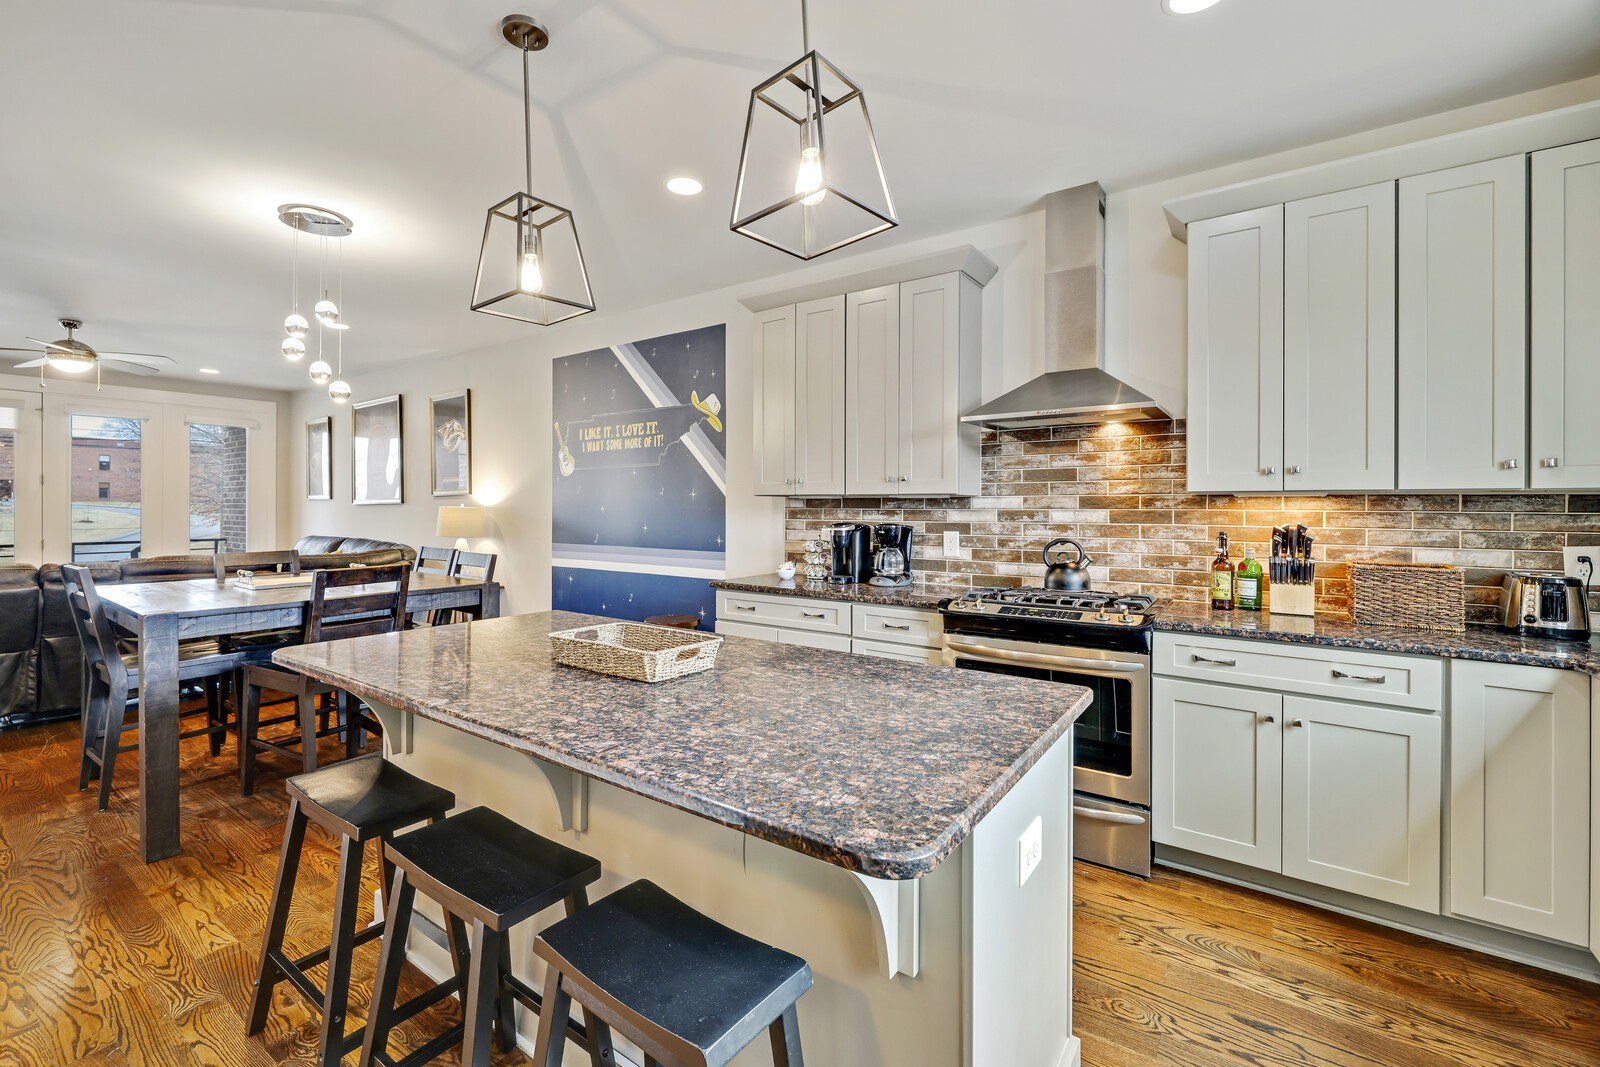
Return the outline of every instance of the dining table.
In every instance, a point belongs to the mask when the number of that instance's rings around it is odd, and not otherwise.
[[[209,578],[189,580],[99,585],[97,591],[111,622],[138,638],[139,694],[139,827],[143,860],[148,863],[176,855],[181,851],[179,827],[179,642],[197,638],[252,634],[302,626],[311,592],[309,585],[280,586],[255,590]],[[413,572],[410,577],[407,599],[408,614],[454,609],[476,619],[499,616],[501,587],[497,582]],[[353,586],[328,595],[360,595],[364,587]]]

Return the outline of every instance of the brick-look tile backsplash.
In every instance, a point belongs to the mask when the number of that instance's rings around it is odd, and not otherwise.
[[[1091,556],[1095,587],[1150,594],[1172,601],[1205,602],[1217,533],[1228,532],[1235,561],[1249,545],[1265,560],[1271,527],[1287,522],[1303,522],[1316,537],[1318,611],[1348,614],[1351,600],[1349,560],[1449,563],[1466,569],[1469,622],[1494,622],[1502,574],[1512,568],[1561,570],[1564,546],[1600,542],[1600,494],[1461,494],[1242,497],[1186,493],[1184,423],[1154,421],[1114,426],[1069,426],[1034,430],[985,432],[980,498],[791,498],[787,507],[786,552],[798,561],[804,541],[833,521],[906,522],[918,528],[912,562],[917,578],[956,590],[981,585],[1039,585],[1045,570],[1039,554],[1049,540],[1067,535],[1079,541]],[[959,559],[942,556],[941,534],[953,530],[961,535]]]

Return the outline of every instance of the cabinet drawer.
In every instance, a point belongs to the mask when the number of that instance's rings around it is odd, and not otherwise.
[[[1233,684],[1432,711],[1442,710],[1443,661],[1433,658],[1286,644],[1260,640],[1158,633],[1155,640],[1154,672],[1161,675],[1229,682]]]
[[[772,627],[755,625],[723,619],[719,619],[716,625],[716,632],[720,635],[750,638],[778,642],[778,630]]]
[[[718,618],[745,623],[763,624],[787,628],[849,635],[851,627],[850,605],[846,603],[814,600],[796,597],[754,595],[738,593],[718,592]]]
[[[942,647],[926,647],[869,640],[854,639],[851,643],[851,650],[854,654],[921,664],[940,665],[943,660]]]
[[[847,636],[833,634],[780,629],[776,630],[778,643],[839,652],[849,652],[853,649],[851,639]]]
[[[857,638],[914,645],[925,648],[942,647],[942,617],[936,612],[900,607],[856,603],[853,607],[853,635]]]

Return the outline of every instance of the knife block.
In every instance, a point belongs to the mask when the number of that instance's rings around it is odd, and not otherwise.
[[[1293,584],[1285,582],[1268,584],[1268,610],[1270,614],[1280,615],[1313,616],[1315,612],[1315,603],[1314,584]]]

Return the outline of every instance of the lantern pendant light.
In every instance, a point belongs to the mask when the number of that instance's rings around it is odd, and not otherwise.
[[[807,261],[898,225],[863,91],[810,46],[807,3],[801,0],[803,56],[752,89],[730,223],[732,230]]]
[[[545,326],[596,310],[572,212],[523,190],[488,209],[470,309]],[[522,52],[526,187],[530,191],[533,185],[528,61],[530,52],[543,50],[550,41],[546,29],[526,15],[510,15],[501,21],[501,36]]]

